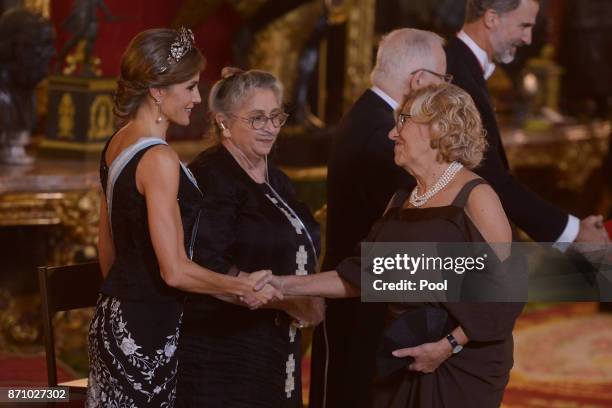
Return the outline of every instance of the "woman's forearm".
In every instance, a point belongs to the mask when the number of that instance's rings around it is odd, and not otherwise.
[[[463,346],[469,342],[469,339],[467,335],[461,326],[457,326],[451,333],[458,343]]]
[[[273,284],[279,288],[284,295],[291,296],[315,296],[329,298],[344,298],[360,296],[360,290],[341,278],[336,271],[328,271],[326,272],[304,276],[285,276],[275,277],[276,283],[273,280]]]
[[[211,271],[196,264],[188,259],[176,263],[171,271],[166,270],[162,270],[162,275],[167,284],[178,289],[191,292],[214,295],[246,296],[252,292],[252,286],[245,280],[233,276],[229,276]]]

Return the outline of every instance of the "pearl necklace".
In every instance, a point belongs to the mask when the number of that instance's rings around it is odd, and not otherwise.
[[[409,202],[412,206],[416,207],[420,207],[441,190],[450,183],[458,172],[463,166],[460,162],[454,161],[449,165],[445,171],[436,182],[431,189],[428,190],[423,194],[419,196],[417,193],[417,186],[413,189],[411,193],[409,198]]]

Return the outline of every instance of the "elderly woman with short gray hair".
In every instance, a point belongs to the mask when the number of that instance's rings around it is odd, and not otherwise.
[[[282,85],[271,73],[257,70],[243,71],[233,68],[224,68],[221,79],[213,87],[209,96],[209,107],[212,114],[213,131],[218,143],[203,152],[189,165],[203,192],[202,212],[193,260],[202,265],[214,266],[214,270],[228,274],[254,272],[264,265],[278,275],[290,274],[305,275],[315,272],[319,250],[319,228],[308,208],[297,200],[288,176],[266,159],[288,115],[282,109]],[[323,319],[323,299],[311,297],[288,297],[255,311],[208,296],[190,296],[186,301],[181,331],[179,377],[177,394],[178,406],[215,408],[302,407],[301,383],[300,328],[316,324]]]

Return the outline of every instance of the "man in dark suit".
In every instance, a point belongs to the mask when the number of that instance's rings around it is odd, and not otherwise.
[[[345,258],[352,255],[373,224],[382,214],[393,193],[400,187],[411,189],[417,184],[412,177],[394,164],[394,144],[387,136],[395,124],[395,111],[412,89],[450,79],[445,75],[446,65],[442,39],[434,33],[411,29],[402,29],[391,32],[382,40],[378,51],[376,65],[371,74],[372,87],[364,92],[344,117],[335,136],[328,169],[327,218],[327,245],[322,270],[332,270]],[[358,299],[329,300],[325,321],[315,332],[310,403],[311,408],[338,408],[367,406],[367,398],[374,372],[375,356],[379,336],[383,329],[385,304],[363,303]]]
[[[453,76],[453,82],[468,92],[473,99],[481,115],[489,146],[482,165],[475,171],[488,181],[496,191],[510,220],[537,241],[544,242],[570,243],[575,241],[584,242],[608,242],[609,240],[603,229],[601,216],[589,216],[582,221],[539,197],[517,181],[509,172],[509,168],[486,83],[495,68],[494,61],[507,64],[513,60],[517,47],[531,43],[531,34],[539,7],[537,0],[467,0],[465,22],[461,31],[449,41],[445,49],[447,57],[447,72]]]

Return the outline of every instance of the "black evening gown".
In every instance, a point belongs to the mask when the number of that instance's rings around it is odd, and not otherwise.
[[[179,328],[182,312],[183,295],[165,284],[160,275],[159,267],[149,233],[146,200],[137,190],[135,175],[139,161],[148,149],[166,142],[156,138],[143,138],[121,153],[108,168],[104,158],[106,146],[102,154],[100,173],[103,188],[107,197],[115,252],[115,260],[102,286],[100,295],[90,327],[88,340],[90,368],[86,407],[174,407],[176,398],[177,349],[179,338]],[[178,199],[184,229],[186,249],[189,253],[200,210],[201,193],[187,168],[181,164]]]
[[[513,363],[513,343],[512,332],[515,321],[523,307],[523,303],[478,303],[474,302],[422,303],[391,303],[388,308],[388,321],[396,318],[402,313],[413,308],[426,306],[444,308],[454,322],[462,326],[470,340],[463,350],[444,361],[434,373],[424,374],[406,371],[383,379],[375,379],[371,392],[371,406],[378,408],[492,408],[500,405]],[[477,185],[486,182],[480,178],[467,182],[450,206],[419,208],[402,208],[410,192],[400,190],[394,197],[391,208],[374,226],[365,241],[388,242],[484,242],[483,238],[463,209],[471,190]],[[348,258],[338,265],[337,272],[354,286],[360,287],[360,267],[359,258]],[[454,329],[454,324],[448,330]]]
[[[302,407],[300,361],[300,332],[292,323],[292,319],[283,312],[269,309],[251,311],[247,308],[220,301],[210,296],[190,296],[186,298],[179,350],[179,368],[177,396],[178,406],[215,408]],[[268,268],[278,275],[296,274],[301,275],[314,273],[319,247],[319,228],[307,207],[297,201],[290,182],[286,175],[273,165],[269,166],[269,185],[255,183],[221,144],[201,153],[190,166],[199,184],[205,192],[194,256],[196,262],[215,271],[226,273],[233,267],[246,273]]]

